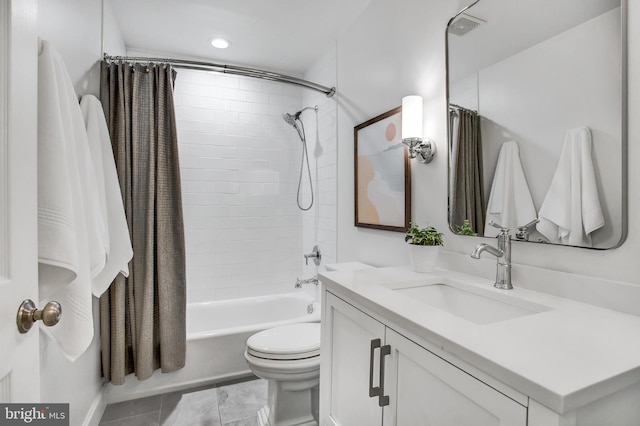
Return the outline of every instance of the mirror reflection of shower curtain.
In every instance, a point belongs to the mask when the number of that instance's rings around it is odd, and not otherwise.
[[[481,235],[484,229],[485,215],[483,188],[482,146],[480,130],[480,116],[472,111],[461,109],[452,109],[450,113],[450,162],[451,166],[450,175],[450,195],[449,222],[451,227],[461,226],[467,218],[472,229]]]

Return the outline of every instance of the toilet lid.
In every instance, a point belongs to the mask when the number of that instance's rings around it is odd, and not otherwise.
[[[313,357],[319,355],[320,345],[320,323],[301,323],[268,329],[253,335],[247,340],[247,352],[252,355],[260,358],[289,360],[294,359],[301,359]]]

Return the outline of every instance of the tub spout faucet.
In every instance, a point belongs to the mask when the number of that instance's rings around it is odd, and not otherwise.
[[[312,277],[307,279],[303,279],[297,278],[295,286],[295,288],[300,288],[305,284],[313,284],[317,286],[318,284],[318,279],[316,274]]]
[[[498,236],[498,247],[496,248],[490,245],[484,243],[476,245],[470,256],[475,259],[479,259],[481,255],[485,251],[497,257],[497,261],[496,280],[494,286],[499,289],[506,290],[514,289],[511,282],[511,240],[508,229],[500,227],[492,222],[490,222],[491,225],[500,229],[501,230]]]
[[[312,253],[308,254],[304,254],[305,261],[305,265],[308,265],[308,261],[311,257],[316,266],[320,265],[321,260],[321,256],[322,257],[318,246],[316,245],[312,248]]]

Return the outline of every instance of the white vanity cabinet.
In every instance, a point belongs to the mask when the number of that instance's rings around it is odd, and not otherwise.
[[[523,426],[527,425],[527,407],[519,403],[419,345],[362,311],[329,292],[325,292],[322,338],[320,401],[320,424],[324,426],[410,426],[429,425],[438,426],[482,425]]]
[[[320,411],[321,425],[339,425],[343,426],[370,425],[382,425],[382,411],[378,404],[378,397],[369,397],[369,386],[371,367],[372,341],[385,339],[385,326],[371,317],[349,305],[328,292],[323,306],[324,314],[322,325]],[[379,365],[379,350],[374,350],[374,364]],[[378,370],[374,370],[373,382],[379,383]]]

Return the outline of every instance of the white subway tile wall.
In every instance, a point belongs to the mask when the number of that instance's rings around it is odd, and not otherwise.
[[[314,206],[308,211],[303,213],[303,253],[310,253],[314,245],[318,245],[322,254],[321,266],[317,267],[311,261],[307,266],[302,258],[303,274],[305,278],[312,276],[319,270],[324,270],[324,265],[336,262],[337,254],[337,144],[337,110],[336,97],[328,98],[322,93],[306,90],[303,94],[303,106],[310,106],[318,105],[317,126],[315,113],[308,111],[304,112],[302,117],[306,126],[311,175],[313,180],[315,201]],[[336,84],[336,50],[334,46],[305,73],[305,79],[333,88]],[[309,196],[307,192],[303,202],[308,203]],[[308,184],[308,175],[305,175],[303,182]],[[344,143],[353,143],[348,141]]]
[[[293,291],[296,277],[301,276],[302,242],[303,235],[302,214],[296,205],[297,183],[302,146],[294,129],[282,121],[281,114],[286,111],[294,112],[302,107],[302,89],[277,83],[217,73],[179,69],[175,86],[175,99],[180,158],[185,228],[188,301],[219,300]],[[335,126],[335,113],[327,118]]]

